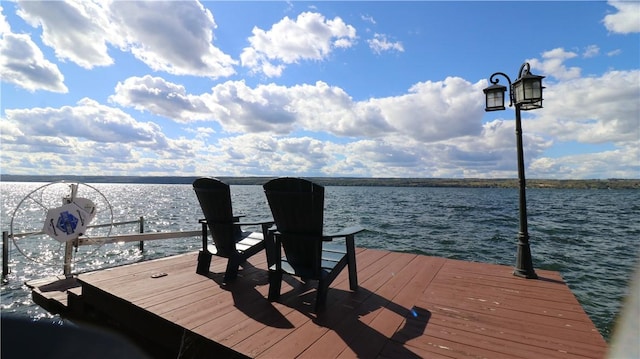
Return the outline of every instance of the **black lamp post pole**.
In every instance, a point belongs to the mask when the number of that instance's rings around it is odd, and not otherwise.
[[[518,169],[519,191],[519,228],[516,266],[514,275],[530,279],[537,279],[538,277],[533,267],[532,259],[529,241],[526,201],[526,184],[524,164],[524,157],[522,133],[521,120],[521,104],[515,104],[515,113],[516,119],[515,128],[517,140],[517,153]]]
[[[497,111],[505,109],[504,96],[508,88],[510,101],[509,106],[515,105],[515,128],[517,143],[517,157],[519,188],[519,228],[516,266],[513,274],[517,276],[532,279],[538,278],[533,267],[528,231],[526,197],[526,186],[521,118],[521,109],[530,110],[542,107],[542,80],[544,76],[532,75],[529,71],[530,67],[528,63],[524,63],[520,68],[517,79],[514,84],[506,74],[499,72],[492,74],[489,80],[492,85],[483,90],[486,97],[486,111]],[[500,85],[497,76],[503,76],[508,82],[508,87]]]

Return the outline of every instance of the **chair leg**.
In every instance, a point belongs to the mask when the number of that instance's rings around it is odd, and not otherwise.
[[[351,236],[347,236],[346,240],[347,244],[347,263],[349,278],[350,289],[355,292],[358,288],[357,270],[355,254],[354,236],[352,234]]]
[[[202,275],[206,275],[209,273],[210,263],[211,265],[212,254],[207,251],[205,251],[201,250],[198,255],[198,261],[197,266],[196,273]]]
[[[242,263],[242,261],[241,257],[237,256],[233,256],[228,259],[228,261],[227,266],[225,271],[224,282],[227,283],[232,281],[236,279],[240,264]]]
[[[282,276],[283,276],[282,272],[270,270],[268,274],[269,285],[269,289],[268,300],[273,301],[279,298],[281,289]]]
[[[270,225],[262,225],[263,240],[264,242],[267,259],[267,268],[271,268],[271,266],[275,265],[278,258],[278,253],[276,246],[275,237],[273,233],[274,231],[270,229]]]
[[[357,276],[357,272],[356,268],[355,261],[353,263],[349,262],[348,264],[349,280],[350,288],[353,292],[357,290],[359,286]]]
[[[321,310],[325,307],[327,296],[328,295],[329,283],[321,279],[318,283],[315,308],[316,312],[320,311]]]

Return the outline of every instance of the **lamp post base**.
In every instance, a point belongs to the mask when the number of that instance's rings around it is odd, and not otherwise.
[[[527,235],[520,235],[518,246],[517,255],[516,267],[512,275],[528,279],[539,279],[533,267],[531,253]]]
[[[538,279],[538,277],[534,270],[529,271],[521,269],[515,269],[513,273],[514,276],[520,277],[528,279]]]

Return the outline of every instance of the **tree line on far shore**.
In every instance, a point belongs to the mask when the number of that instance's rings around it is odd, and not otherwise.
[[[446,178],[368,178],[346,177],[305,177],[308,179],[324,186],[379,186],[402,187],[457,187],[480,188],[518,188],[519,184],[518,179],[514,179]],[[0,181],[9,182],[52,182],[61,181],[91,183],[135,183],[158,184],[190,184],[198,177],[154,176],[57,176],[35,175],[0,175]],[[640,189],[640,179],[595,179],[579,180],[527,179],[526,184],[527,188],[587,189]],[[219,176],[218,178],[232,185],[262,185],[274,177],[237,177]]]

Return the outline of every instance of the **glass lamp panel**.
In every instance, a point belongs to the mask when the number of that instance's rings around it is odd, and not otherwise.
[[[525,92],[524,90],[522,81],[516,81],[513,85],[513,90],[515,101],[515,103],[522,103],[525,99]]]
[[[486,94],[487,104],[485,105],[489,108],[499,108],[504,107],[504,93],[500,92],[491,92]]]
[[[534,102],[540,100],[542,96],[541,91],[541,81],[537,79],[532,80],[523,81],[524,86],[524,99],[528,102]]]

